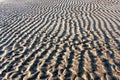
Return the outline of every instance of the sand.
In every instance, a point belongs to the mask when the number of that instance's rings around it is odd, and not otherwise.
[[[120,80],[120,0],[0,0],[0,80]]]

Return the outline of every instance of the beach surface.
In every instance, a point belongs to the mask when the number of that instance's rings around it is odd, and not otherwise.
[[[120,80],[120,0],[0,0],[0,80]]]

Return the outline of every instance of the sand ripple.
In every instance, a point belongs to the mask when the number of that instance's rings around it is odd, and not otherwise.
[[[119,80],[120,78],[120,23],[120,0],[29,0],[23,1],[25,0],[13,0],[10,2],[6,2],[0,3],[0,80],[47,80],[45,79],[52,80]]]

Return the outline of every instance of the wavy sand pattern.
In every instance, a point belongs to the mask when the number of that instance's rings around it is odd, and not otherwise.
[[[0,3],[0,80],[119,80],[120,78],[120,0],[10,0],[1,0]]]

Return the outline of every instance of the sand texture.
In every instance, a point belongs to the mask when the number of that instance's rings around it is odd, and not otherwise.
[[[0,80],[120,80],[120,0],[0,0]]]

